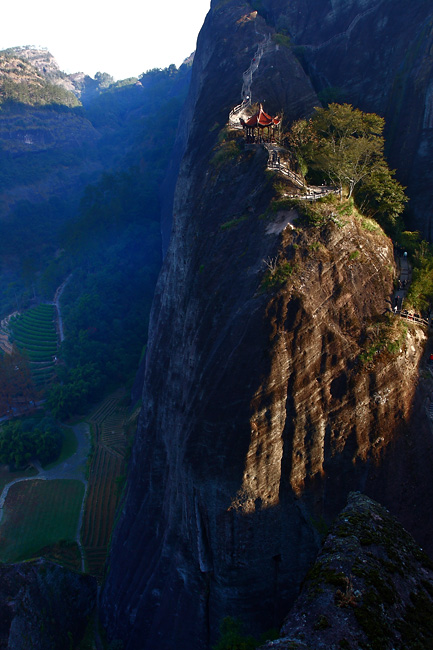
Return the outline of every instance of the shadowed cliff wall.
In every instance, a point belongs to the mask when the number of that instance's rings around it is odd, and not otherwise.
[[[263,39],[273,31],[260,15],[252,19],[249,4],[230,2],[216,5],[205,21],[195,59],[189,104],[191,119],[185,130],[186,152],[181,165],[174,202],[172,238],[156,292],[147,357],[143,408],[119,524],[115,532],[102,604],[102,618],[111,639],[121,638],[128,650],[205,649],[214,641],[221,618],[230,614],[245,620],[253,632],[279,624],[296,596],[299,585],[318,549],[320,521],[330,521],[341,508],[350,489],[365,490],[394,509],[423,544],[427,540],[425,501],[416,518],[412,515],[418,492],[431,490],[432,446],[421,419],[417,429],[410,429],[411,410],[425,335],[417,327],[402,331],[398,346],[365,363],[361,361],[380,315],[388,308],[394,274],[392,243],[380,230],[369,227],[359,218],[346,215],[314,228],[301,223],[296,214],[269,210],[275,179],[265,171],[267,155],[263,149],[217,148],[230,108],[239,102],[242,78]],[[310,113],[317,100],[310,81],[292,50],[275,44],[263,55],[252,86],[253,100],[269,100],[269,113],[283,108],[288,120]],[[266,289],[264,259],[276,259],[289,265],[291,271],[282,283]]]

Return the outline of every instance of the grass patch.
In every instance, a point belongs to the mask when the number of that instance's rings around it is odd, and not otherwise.
[[[84,486],[80,481],[72,480],[49,480],[45,481],[35,480],[19,482],[10,488],[5,504],[3,519],[0,526],[0,560],[4,562],[16,562],[25,560],[35,556],[42,548],[56,544],[61,540],[74,541],[76,537],[79,515],[84,494]]]
[[[344,216],[351,214],[353,207],[351,203],[347,201],[340,202],[335,195],[329,195],[313,202],[300,199],[293,199],[278,200],[273,203],[272,209],[277,211],[283,209],[296,209],[300,215],[305,225],[319,227],[331,222],[340,227],[345,226]]]
[[[57,466],[62,463],[73,455],[77,450],[78,446],[78,442],[74,432],[71,427],[62,427],[63,438],[63,442],[61,451],[58,459],[49,464],[44,467],[44,469],[50,469]]]
[[[235,218],[220,225],[220,230],[224,231],[230,229],[247,220],[249,218],[245,215],[242,216],[237,218]]]
[[[212,158],[210,162],[214,167],[219,167],[232,160],[237,159],[241,152],[240,146],[233,140],[228,141],[224,141],[217,149]]]
[[[284,34],[280,33],[276,33],[272,35],[272,40],[278,45],[280,45],[284,47],[290,48],[291,44],[290,39],[290,37]]]
[[[372,219],[361,216],[361,227],[365,230],[369,232],[382,232],[382,229],[377,222]]]
[[[393,354],[397,354],[404,343],[408,327],[404,321],[389,314],[387,314],[370,325],[367,331],[367,336],[363,351],[359,356],[359,361],[364,365],[371,363],[378,355],[384,353]]]
[[[237,130],[230,129],[227,125],[221,129],[218,135],[218,143],[214,149],[214,154],[210,161],[211,165],[218,168],[230,161],[238,158],[242,151],[242,146],[244,141],[243,134]]]
[[[281,198],[272,201],[271,206],[272,211],[276,213],[282,211],[286,211],[290,210],[294,208],[301,209],[302,207],[302,201],[297,199],[289,198]]]
[[[278,264],[274,269],[270,269],[266,272],[261,284],[261,287],[266,290],[278,287],[284,284],[298,269],[298,264],[293,264],[287,261]]]

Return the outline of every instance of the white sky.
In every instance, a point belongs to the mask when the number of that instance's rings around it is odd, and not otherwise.
[[[19,0],[1,4],[0,50],[15,46],[30,45],[47,48],[56,59],[61,70],[70,73],[82,71],[92,76],[98,71],[107,72],[117,80],[140,74],[151,68],[163,68],[173,63],[178,66],[195,50],[197,36],[210,5],[210,0],[131,0]]]

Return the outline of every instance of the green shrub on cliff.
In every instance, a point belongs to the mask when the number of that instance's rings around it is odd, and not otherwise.
[[[214,167],[219,168],[229,161],[238,158],[242,150],[241,147],[241,143],[243,144],[243,133],[225,126],[224,126],[220,131],[218,135],[218,142],[214,149],[214,154],[210,161]]]
[[[389,169],[384,156],[384,144],[383,131],[385,123],[381,117],[373,113],[365,113],[347,104],[330,103],[327,108],[316,108],[312,119],[295,122],[287,136],[287,140],[300,166],[307,166],[315,181],[324,177],[347,193],[348,198],[354,196],[357,207],[368,217],[373,217],[384,226],[393,226],[408,200],[404,193],[404,189],[394,177],[395,173]]]
[[[252,636],[244,636],[241,632],[242,625],[239,621],[231,617],[227,617],[223,619],[220,628],[221,637],[217,644],[214,645],[212,650],[254,650],[257,646],[256,642]]]
[[[261,284],[261,287],[266,290],[278,287],[284,284],[288,279],[291,276],[298,270],[298,264],[283,260],[264,260],[267,270]]]
[[[390,313],[381,316],[371,323],[366,332],[366,337],[362,351],[359,356],[359,360],[362,365],[368,365],[381,355],[387,354],[390,355],[397,354],[404,345],[407,332],[407,323],[400,319],[395,319]]]
[[[239,145],[235,141],[231,140],[232,141],[225,142],[219,146],[211,160],[211,164],[218,167],[229,161],[237,158],[241,151]]]
[[[274,33],[272,37],[273,42],[284,47],[290,48],[291,44],[290,37],[287,35],[283,33]]]
[[[344,225],[344,217],[353,213],[354,211],[353,199],[347,200],[339,201],[336,195],[331,194],[313,202],[302,199],[290,198],[277,199],[272,202],[271,207],[273,212],[295,209],[299,214],[303,223],[312,226],[322,226],[331,221],[340,228]]]
[[[408,241],[414,246],[408,246],[408,251],[411,256],[411,260],[413,267],[411,284],[410,284],[405,304],[409,304],[418,310],[427,311],[433,307],[433,255],[432,246],[428,242],[419,240],[419,233],[403,233]],[[414,242],[415,236],[418,241]],[[412,238],[407,237],[412,234]]]

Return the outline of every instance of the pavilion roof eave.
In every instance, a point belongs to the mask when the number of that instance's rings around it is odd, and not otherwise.
[[[280,121],[280,117],[272,117],[263,111],[262,105],[260,105],[259,110],[256,114],[250,117],[244,124],[248,127],[260,127],[262,128],[272,126],[277,126]]]

